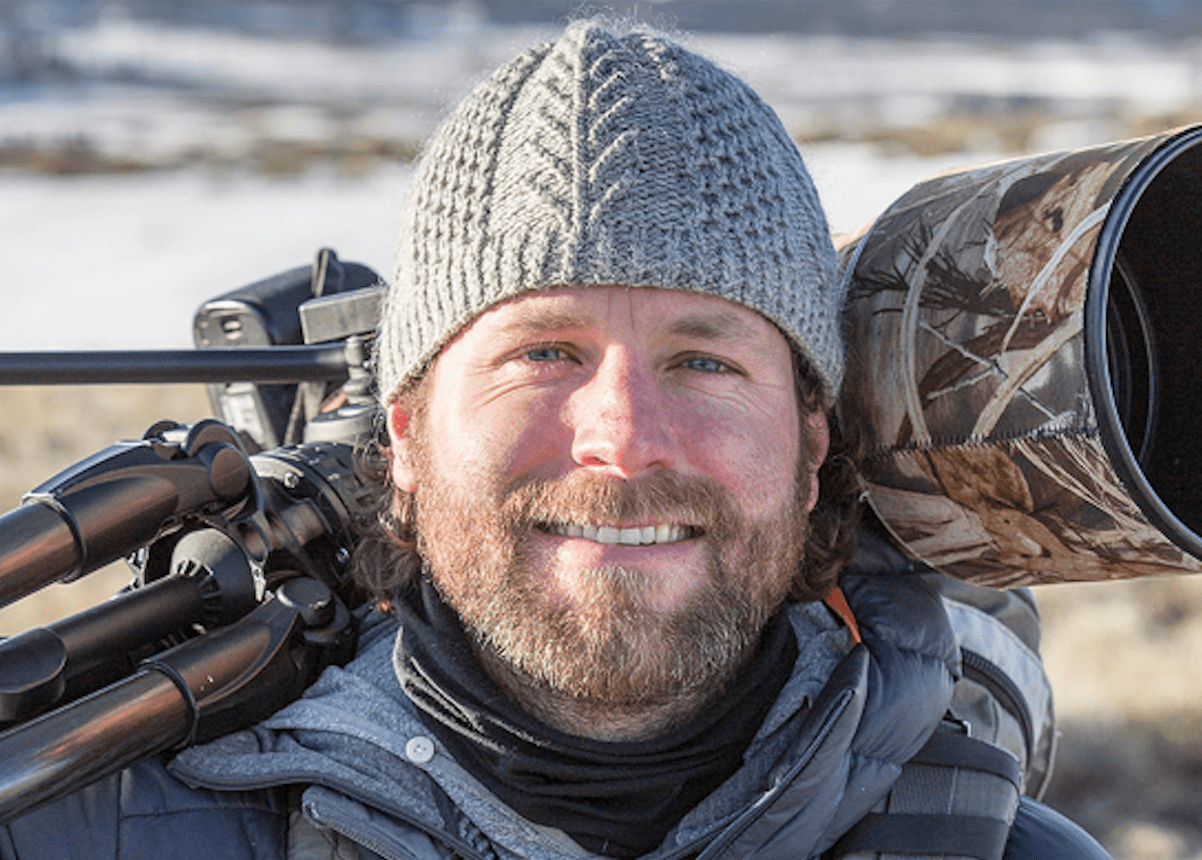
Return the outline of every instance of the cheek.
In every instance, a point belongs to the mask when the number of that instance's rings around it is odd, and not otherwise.
[[[489,478],[491,483],[507,483],[516,476],[531,474],[546,478],[553,473],[549,465],[570,456],[570,441],[555,406],[539,403],[493,403],[474,410],[461,410],[454,415],[442,415],[432,426],[433,449],[438,452],[439,465],[444,474],[453,473]]]
[[[698,471],[718,481],[739,499],[748,514],[770,513],[791,502],[795,494],[795,469],[799,454],[799,434],[795,416],[786,411],[783,415],[756,413],[748,415],[715,417],[693,424],[691,432],[684,433],[689,451],[687,459]]]

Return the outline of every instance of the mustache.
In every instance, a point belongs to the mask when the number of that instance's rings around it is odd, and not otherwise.
[[[710,534],[721,535],[740,519],[737,506],[726,489],[713,480],[701,477],[685,476],[670,470],[661,470],[635,480],[577,472],[556,480],[527,479],[510,488],[504,496],[501,508],[502,515],[515,526],[529,526],[556,523],[578,523],[599,525],[665,523],[688,525]]]

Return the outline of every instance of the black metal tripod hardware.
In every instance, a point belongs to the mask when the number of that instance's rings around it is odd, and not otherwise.
[[[193,636],[232,624],[261,603],[267,589],[296,576],[310,577],[341,594],[353,538],[350,528],[366,491],[353,465],[350,445],[322,441],[251,457],[246,483],[252,488],[238,504],[219,509],[194,507],[175,529],[135,552],[136,586],[93,608],[50,625],[0,641],[0,729],[22,722],[94,691],[132,673],[138,660]],[[90,474],[89,485],[98,489],[94,507],[102,508],[102,493],[115,486],[109,476],[127,474],[128,449],[120,449],[117,458],[101,457],[88,469],[69,470],[65,475]],[[152,475],[161,483],[162,476],[195,478],[194,459],[183,457],[156,464]],[[173,430],[208,451],[221,429],[232,437],[232,430],[204,421],[200,432]],[[62,495],[70,501],[75,483],[69,480],[54,485],[68,488]],[[146,500],[154,512],[154,496]],[[135,503],[127,506],[136,517]]]
[[[70,581],[122,557],[152,540],[187,514],[226,512],[245,504],[255,505],[253,469],[235,434],[225,425],[211,419],[186,427],[167,422],[154,425],[139,442],[120,442],[78,463],[28,493],[22,506],[0,517],[0,607],[55,581]]]
[[[0,825],[48,801],[60,798],[137,761],[169,749],[211,739],[262,720],[299,696],[327,665],[346,662],[354,651],[356,620],[328,587],[316,580],[300,576],[283,582],[274,597],[237,622],[149,659],[134,675],[62,708],[0,734]]]
[[[249,613],[262,601],[264,577],[249,561],[240,545],[225,533],[213,528],[201,528],[187,533],[175,542],[172,556],[174,573],[137,588],[128,588],[103,603],[42,628],[32,629],[0,642],[0,729],[30,719],[49,709],[96,690],[133,672],[138,657],[167,647],[171,639],[194,631],[227,625]]]

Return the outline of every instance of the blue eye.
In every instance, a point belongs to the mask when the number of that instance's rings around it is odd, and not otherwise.
[[[730,369],[727,365],[722,362],[712,358],[691,358],[682,363],[687,368],[707,373],[720,373]]]
[[[557,347],[548,346],[546,347],[540,347],[529,350],[524,354],[525,359],[535,362],[551,362],[561,360],[567,357],[565,351]]]

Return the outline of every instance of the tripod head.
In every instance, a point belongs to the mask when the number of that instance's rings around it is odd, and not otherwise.
[[[207,302],[196,315],[197,351],[144,353],[62,353],[0,357],[0,382],[208,381],[212,403],[229,421],[157,422],[138,440],[119,442],[64,470],[26,495],[21,506],[0,518],[0,606],[54,583],[74,580],[125,556],[137,574],[129,587],[97,607],[0,642],[0,822],[152,754],[215,737],[258,721],[300,695],[326,665],[348,661],[354,652],[358,595],[347,575],[357,519],[363,516],[367,491],[354,466],[355,448],[373,443],[376,410],[365,342],[373,333],[381,287],[374,271],[342,262],[327,248],[310,268],[293,270]]]

